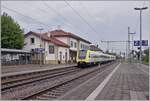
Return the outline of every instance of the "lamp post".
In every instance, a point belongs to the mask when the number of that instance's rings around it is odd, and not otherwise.
[[[43,29],[44,28],[37,28],[39,29],[36,29],[40,31],[40,68],[41,66],[42,54],[42,50],[41,52],[42,48],[41,50],[42,44],[41,32]]]
[[[134,8],[135,10],[139,10],[140,12],[140,63],[142,63],[142,48],[141,50],[142,46],[142,10],[145,10],[149,8],[147,7],[144,7],[140,8]]]
[[[131,54],[132,54],[131,59],[132,57],[131,62],[135,62],[133,61],[134,59],[134,55],[133,46],[134,44],[133,35],[137,33],[135,32],[133,33],[128,33],[132,35],[132,41],[131,39],[132,44],[132,48],[131,51],[132,49]]]

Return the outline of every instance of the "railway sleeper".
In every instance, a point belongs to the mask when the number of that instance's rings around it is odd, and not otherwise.
[[[65,91],[63,90],[58,90],[54,89],[53,91],[52,89],[52,92],[61,93]]]
[[[60,88],[56,88],[56,90],[60,90],[61,91],[62,89],[62,92],[65,88],[66,90],[66,87],[58,87]]]
[[[51,94],[47,93],[46,94],[42,94],[41,96],[45,97],[49,97],[47,98],[52,97],[56,97]]]
[[[50,98],[54,98],[55,99],[59,96],[61,95],[50,94],[52,95],[45,95],[47,96],[42,95],[40,96],[47,98],[47,99]]]
[[[41,96],[36,96],[36,99],[39,100],[47,100],[50,99],[42,96]]]
[[[44,94],[49,96],[52,95],[59,95],[57,96],[61,95],[62,92],[58,93],[59,92],[47,92],[49,93]]]

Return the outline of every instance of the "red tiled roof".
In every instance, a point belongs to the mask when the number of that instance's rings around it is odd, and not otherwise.
[[[26,37],[32,34],[38,37],[40,37],[41,37],[42,40],[48,41],[55,44],[56,45],[64,47],[70,47],[68,45],[61,41],[53,37],[48,37],[47,35],[48,33],[41,34],[41,36],[40,35],[40,33],[36,33],[31,31],[29,32],[26,34],[25,33],[25,37]]]
[[[70,47],[68,45],[57,39],[53,37],[51,38],[51,42],[57,44],[55,45],[66,47]]]
[[[53,30],[55,31],[51,31],[50,34],[54,37],[71,37],[76,39],[81,40],[87,43],[91,44],[92,43],[88,41],[70,32],[66,32],[62,30]]]

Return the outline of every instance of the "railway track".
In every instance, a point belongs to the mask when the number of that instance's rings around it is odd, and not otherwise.
[[[39,77],[37,81],[37,78],[32,81],[32,80],[29,82],[23,83],[20,85],[16,87],[17,89],[15,89],[15,85],[13,89],[12,86],[8,86],[10,87],[8,91],[7,90],[7,89],[3,89],[2,94],[2,99],[8,99],[6,100],[13,99],[13,100],[20,99],[42,99],[55,99],[62,95],[65,92],[85,81],[89,78],[93,76],[97,73],[99,73],[99,68],[91,68],[83,69],[77,68],[79,69],[68,71],[63,73],[61,70],[61,74],[60,72],[55,72],[54,75],[56,76],[48,76],[50,77],[44,76],[46,77],[42,76],[39,80]],[[107,64],[100,67],[102,72],[103,70],[107,69],[102,67],[106,67],[111,64]],[[20,86],[20,89],[18,89],[19,88]],[[4,91],[6,90],[6,92]]]
[[[63,75],[69,73],[77,71],[81,70],[79,69],[81,68],[74,67],[70,67],[68,68],[63,68],[55,70],[43,71],[36,72],[24,74],[21,74],[8,77],[2,77],[2,81],[1,82],[2,86],[1,87],[1,91],[5,91],[10,89],[11,88],[23,85],[34,82],[34,81],[38,81],[49,78],[53,78],[54,77]]]
[[[106,72],[108,69],[109,71],[113,69],[115,67],[111,67],[111,69],[107,67],[109,65],[104,65],[103,67],[102,66],[100,72],[99,70],[99,68],[95,68],[95,71],[93,68],[93,70],[86,73],[82,75],[80,75],[80,76],[70,80],[58,85],[48,89],[44,90],[40,92],[38,92],[28,97],[24,98],[24,100],[50,100],[59,99],[59,97],[60,97],[64,94],[71,89],[75,88],[75,86],[76,88],[78,84],[79,85],[86,81],[90,78],[94,77],[96,75],[101,72]],[[103,68],[104,66],[106,68]]]

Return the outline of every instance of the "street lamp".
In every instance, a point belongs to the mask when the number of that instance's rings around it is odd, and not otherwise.
[[[37,30],[41,31],[40,32],[40,67],[41,67],[42,55],[42,48],[41,50],[42,46],[42,43],[41,32],[43,29],[44,28],[38,28]]]
[[[147,7],[143,7],[141,8],[133,8],[136,10],[140,10],[140,63],[142,63],[142,48],[141,50],[142,44],[142,10],[145,10],[149,8]]]

